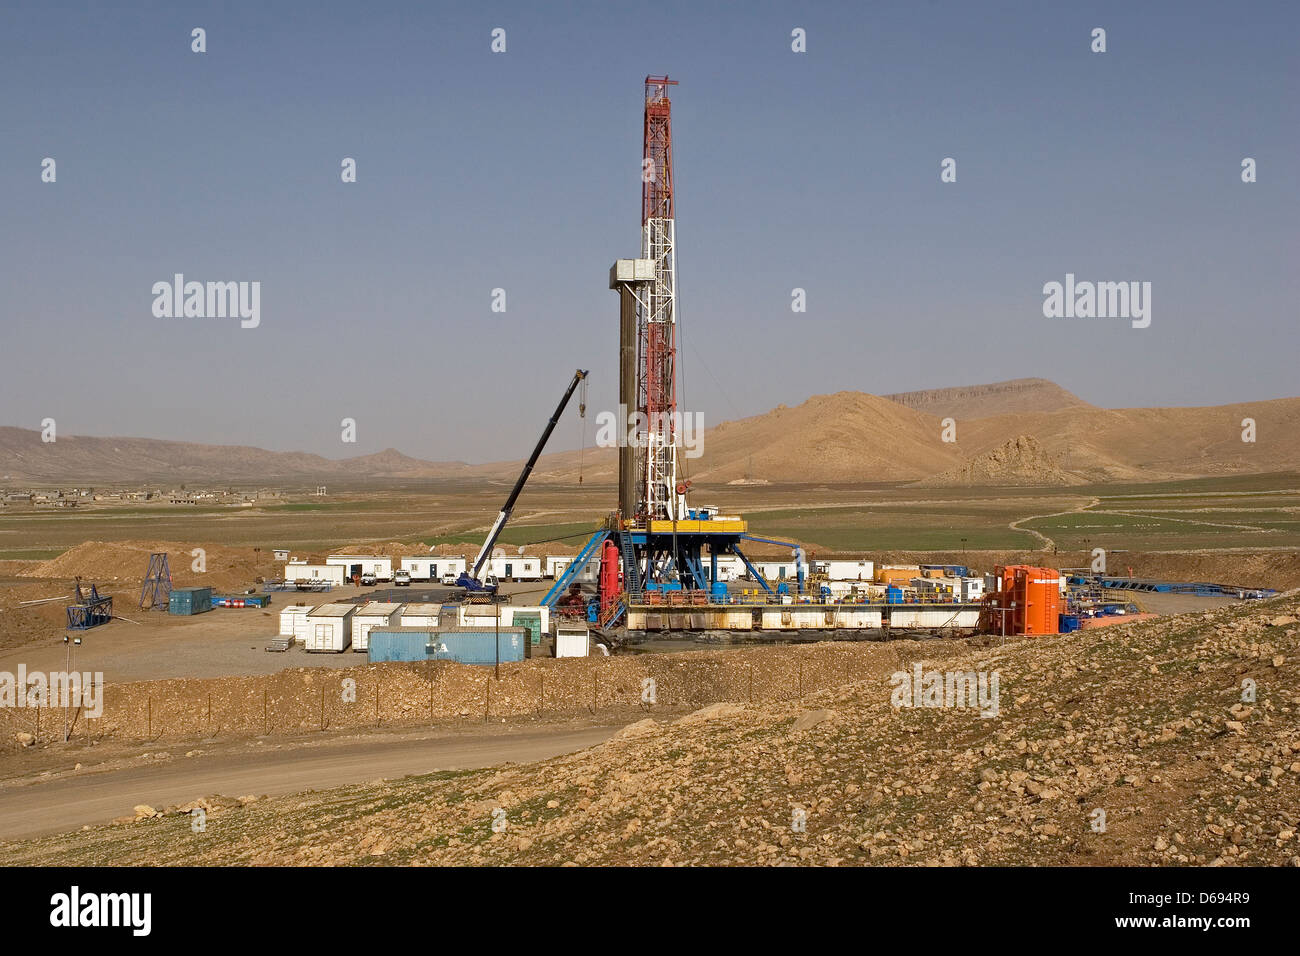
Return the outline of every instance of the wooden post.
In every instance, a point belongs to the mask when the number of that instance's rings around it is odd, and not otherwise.
[[[489,720],[490,712],[491,676],[485,682],[485,715],[484,719],[486,723]]]

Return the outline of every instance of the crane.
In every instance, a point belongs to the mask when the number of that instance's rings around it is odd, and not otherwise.
[[[456,582],[457,586],[475,592],[495,593],[497,589],[496,579],[489,574],[487,583],[479,579],[482,570],[490,556],[494,546],[511,515],[518,498],[527,480],[574,391],[585,381],[588,371],[577,369],[566,389],[494,523],[471,568],[460,575]],[[585,414],[585,405],[580,407],[580,414]]]

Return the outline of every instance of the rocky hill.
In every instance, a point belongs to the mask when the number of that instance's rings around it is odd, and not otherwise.
[[[1020,485],[1040,486],[1059,485],[1075,485],[1085,483],[1085,479],[1065,471],[1061,468],[1058,460],[1047,452],[1034,436],[1020,435],[991,450],[962,463],[960,466],[918,483],[926,487]]]

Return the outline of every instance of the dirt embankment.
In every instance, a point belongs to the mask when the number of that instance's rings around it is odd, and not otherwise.
[[[106,686],[101,717],[76,716],[72,734],[80,740],[130,741],[297,733],[354,728],[416,726],[443,719],[485,720],[516,717],[637,716],[650,711],[680,711],[719,701],[770,701],[795,699],[869,675],[891,673],[921,653],[934,657],[956,653],[966,642],[898,641],[886,643],[839,643],[578,659],[540,659],[502,665],[499,681],[491,668],[443,662],[364,665],[336,670],[298,667],[271,675],[137,682]],[[51,741],[63,734],[64,709],[0,708],[0,740],[10,747]]]

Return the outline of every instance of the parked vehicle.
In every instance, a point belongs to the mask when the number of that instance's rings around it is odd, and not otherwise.
[[[360,577],[360,582],[361,586],[375,586],[377,583],[377,576],[372,573],[363,573]]]
[[[458,577],[457,573],[449,572],[442,576],[441,580],[441,584],[445,586],[455,586],[457,582]]]
[[[411,576],[409,570],[398,570],[394,572],[394,584],[397,586],[409,586],[411,582]]]

